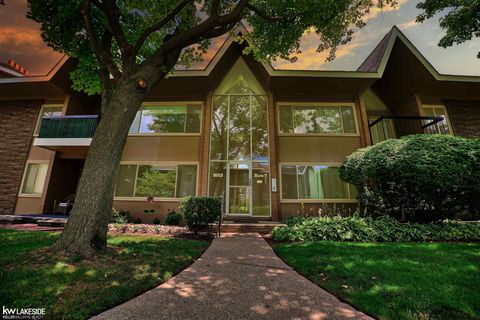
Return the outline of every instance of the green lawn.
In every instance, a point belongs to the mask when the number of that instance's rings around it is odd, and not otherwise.
[[[45,248],[54,242],[58,234],[46,232],[29,232],[0,229],[0,304],[12,308],[46,308],[46,319],[84,319],[130,299],[170,278],[176,273],[187,266],[206,249],[209,243],[205,241],[188,240],[139,235],[140,236],[111,236],[108,240],[109,250],[98,254],[93,260],[82,260],[60,257],[47,252]]]
[[[447,320],[462,319],[480,319],[480,244],[450,243],[367,243],[316,242],[314,243],[288,244],[274,244],[274,250],[286,263],[318,285],[359,309],[380,319],[420,319],[424,320],[443,319]]]

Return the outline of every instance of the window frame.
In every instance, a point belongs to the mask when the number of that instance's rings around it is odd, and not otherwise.
[[[45,190],[45,186],[49,178],[50,168],[50,161],[48,160],[27,160],[25,164],[22,176],[22,178],[19,191],[18,193],[18,197],[39,198],[43,196]],[[23,193],[22,190],[23,190],[27,172],[28,166],[31,164],[46,164],[47,166],[47,170],[45,178],[43,182],[42,188],[42,192],[38,194],[36,193]]]
[[[276,103],[276,111],[277,115],[276,118],[277,132],[278,136],[317,136],[330,137],[334,136],[351,137],[360,137],[360,131],[358,118],[357,111],[357,106],[355,102],[286,102],[282,101]],[[353,114],[355,127],[355,133],[287,133],[281,132],[280,125],[280,109],[282,106],[303,107],[348,107],[346,106],[352,107]]]
[[[141,111],[146,107],[150,106],[151,107],[156,107],[154,106],[161,107],[175,106],[200,105],[200,129],[198,133],[193,132],[189,133],[190,132],[166,133],[133,133],[129,132],[128,135],[130,137],[141,137],[164,136],[200,136],[202,133],[204,122],[203,124],[204,118],[204,102],[202,101],[159,101],[157,102],[153,101],[143,102],[139,111]],[[130,128],[133,123],[130,125]]]
[[[134,184],[134,195],[136,190],[136,189],[139,166],[145,165],[170,167],[175,166],[176,168],[175,190],[175,194],[177,189],[178,170],[178,166],[185,165],[195,165],[197,168],[196,173],[196,177],[195,196],[197,196],[199,192],[199,184],[200,162],[187,162],[155,161],[121,161],[119,165],[136,165],[136,172]],[[146,201],[146,197],[138,197],[134,196],[130,197],[122,196],[116,196],[115,193],[116,193],[117,181],[115,181],[114,201]],[[177,202],[183,198],[167,197],[169,198],[161,197],[154,197],[153,201],[158,202]]]
[[[342,163],[330,162],[278,162],[279,170],[279,195],[280,203],[358,203],[358,199],[344,199],[340,198],[336,199],[284,199],[283,196],[282,166],[319,166],[336,167],[340,167]],[[350,189],[350,184],[346,182],[349,186],[348,188],[349,196],[351,192]],[[297,181],[297,196],[298,194],[298,179]]]
[[[442,108],[444,112],[445,116],[445,120],[447,124],[449,131],[450,132],[446,134],[453,135],[455,135],[453,129],[453,127],[450,121],[450,119],[447,108],[445,104],[423,104],[421,110],[422,108],[422,114],[425,115],[425,108],[431,108],[436,117],[437,115],[435,109],[438,108]]]
[[[61,114],[64,115],[65,115],[65,104],[59,103],[52,103],[48,104],[43,104],[40,109],[36,122],[33,135],[34,137],[38,137],[39,135],[41,125],[43,118],[44,109],[52,107],[61,108]]]

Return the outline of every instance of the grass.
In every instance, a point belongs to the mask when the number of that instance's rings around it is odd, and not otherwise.
[[[380,319],[420,319],[424,320],[443,319],[480,319],[480,244],[451,243],[367,243],[324,242],[313,242],[309,243],[285,244],[274,245],[274,250],[284,261],[313,282],[361,310]]]
[[[141,235],[137,236],[111,236],[108,240],[108,250],[97,254],[93,260],[84,260],[56,255],[44,250],[57,239],[58,234],[46,232],[29,232],[0,229],[0,304],[10,308],[46,308],[46,319],[84,319],[108,309],[132,298],[162,283],[187,266],[207,248],[208,242],[204,241],[188,240]]]

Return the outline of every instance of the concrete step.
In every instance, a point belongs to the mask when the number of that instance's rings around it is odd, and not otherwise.
[[[221,233],[255,233],[266,234],[271,233],[274,227],[282,225],[283,224],[270,222],[271,223],[226,223],[222,224],[221,229]]]

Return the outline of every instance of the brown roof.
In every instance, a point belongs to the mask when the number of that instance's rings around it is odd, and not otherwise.
[[[368,72],[377,72],[384,54],[393,32],[393,27],[384,37],[375,48],[364,61],[357,69],[357,71]]]

